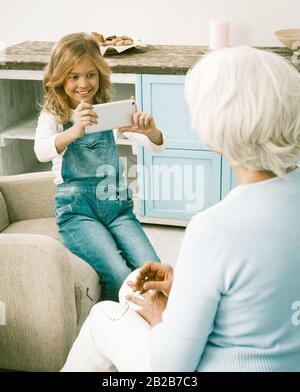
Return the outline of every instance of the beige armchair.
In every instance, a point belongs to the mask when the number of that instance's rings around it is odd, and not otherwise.
[[[55,186],[51,172],[44,172],[0,177],[0,300],[1,308],[5,313],[0,320],[5,320],[0,327],[0,369],[27,371],[58,371],[63,365],[69,350],[92,306],[100,300],[101,289],[97,273],[85,262],[67,250],[61,242],[56,227],[54,205]]]

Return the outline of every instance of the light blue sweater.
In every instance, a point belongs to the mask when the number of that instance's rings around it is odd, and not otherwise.
[[[154,371],[300,371],[300,325],[294,324],[295,312],[292,308],[293,303],[300,300],[300,168],[290,172],[288,181],[276,178],[252,184],[237,186],[222,202],[195,216],[187,228],[175,270],[174,280],[167,307],[163,315],[163,322],[154,327],[151,333],[151,366]]]

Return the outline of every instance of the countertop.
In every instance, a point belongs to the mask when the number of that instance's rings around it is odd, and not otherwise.
[[[184,75],[188,70],[198,59],[209,51],[208,47],[202,46],[172,45],[149,45],[143,49],[131,49],[123,53],[106,55],[104,57],[114,73],[145,74],[159,74]],[[28,41],[10,46],[0,52],[0,70],[43,70],[49,59],[51,50],[55,42],[37,41]],[[283,47],[257,47],[263,49],[279,54],[290,61],[293,53],[291,50]]]

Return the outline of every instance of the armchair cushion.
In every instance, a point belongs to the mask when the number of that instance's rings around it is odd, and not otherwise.
[[[46,235],[51,237],[57,240],[60,240],[60,236],[57,230],[56,222],[55,218],[41,218],[39,219],[30,219],[17,222],[10,225],[3,230],[3,234],[35,234]]]
[[[0,190],[6,202],[9,220],[12,223],[23,220],[41,218],[49,218],[55,216],[54,209],[54,202],[56,187],[53,181],[54,180],[54,176],[52,172],[40,172],[38,173],[31,173],[8,176],[0,176]]]
[[[0,193],[0,232],[2,232],[9,224],[8,213],[6,203],[4,198],[1,192]]]

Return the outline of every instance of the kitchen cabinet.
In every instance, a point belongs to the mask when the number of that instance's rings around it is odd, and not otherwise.
[[[0,175],[9,175],[30,172],[49,170],[51,169],[51,162],[39,163],[33,152],[33,146],[39,113],[43,100],[43,91],[41,79],[43,75],[31,75],[30,78],[36,78],[36,80],[14,79],[15,75],[9,76],[13,79],[1,79],[1,69],[0,72]],[[125,93],[120,80],[116,78],[117,83],[113,83],[113,100],[127,99],[129,94],[135,95],[135,77],[131,77],[130,82],[126,78],[124,83],[129,83]],[[119,137],[117,143],[121,145],[132,145],[127,139]],[[27,74],[23,74],[24,79]],[[18,75],[19,78],[23,75]]]
[[[35,115],[38,111],[38,104],[42,99],[42,90],[41,81],[31,80],[26,80],[26,76],[22,79],[15,79],[13,74],[11,79],[2,78],[0,70],[0,175],[6,175],[22,173],[29,171],[39,164],[33,152],[33,147],[35,132]],[[49,169],[50,165],[46,167]]]
[[[165,152],[161,154],[154,154],[145,150],[143,152],[142,162],[143,172],[140,178],[142,184],[144,208],[142,212],[145,216],[161,218],[184,220],[188,221],[194,214],[214,204],[220,200],[221,173],[221,158],[215,154],[208,151],[177,149],[167,148]]]
[[[218,202],[221,196],[221,159],[219,155],[205,149],[201,144],[197,135],[190,127],[188,108],[184,96],[184,76],[178,75],[142,75],[140,83],[142,92],[140,105],[142,110],[152,114],[158,127],[164,131],[166,150],[161,154],[154,154],[144,149],[139,153],[139,161],[142,169],[139,176],[142,205],[141,212],[144,216],[152,217],[184,220],[188,221],[194,214]]]
[[[166,140],[166,146],[170,148],[191,149],[197,149],[206,150],[201,145],[198,137],[194,131],[190,128],[190,118],[186,101],[184,95],[184,84],[185,76],[181,75],[142,75],[142,105],[143,111],[152,113],[157,123],[158,127],[163,130]]]

